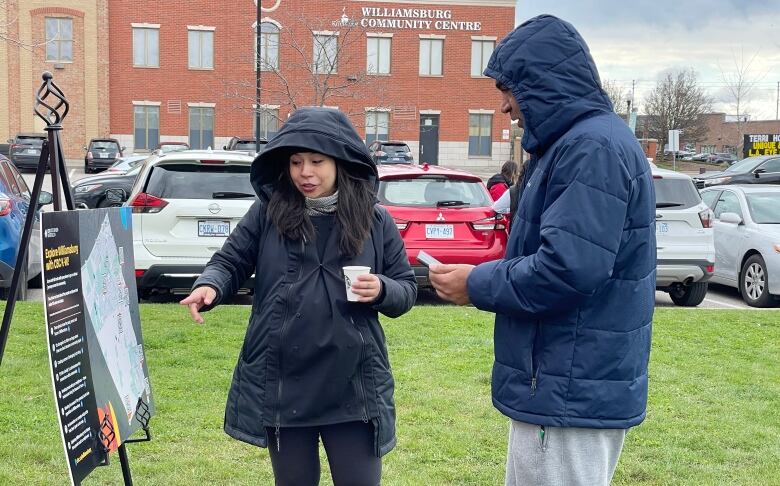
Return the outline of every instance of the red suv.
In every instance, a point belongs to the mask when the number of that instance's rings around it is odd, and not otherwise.
[[[506,219],[491,209],[492,200],[482,180],[477,176],[467,172],[424,165],[382,165],[378,167],[380,181],[378,195],[379,201],[392,215],[404,241],[408,257],[419,286],[430,286],[427,268],[419,263],[416,258],[419,251],[424,250],[443,263],[477,264],[504,257],[507,239]]]

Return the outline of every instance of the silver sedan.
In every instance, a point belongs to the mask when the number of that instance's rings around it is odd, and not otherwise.
[[[702,191],[702,198],[714,211],[714,232],[716,259],[714,272],[711,282],[719,283],[738,288],[743,298],[748,305],[756,307],[770,307],[780,294],[780,186],[760,185],[728,185],[708,188]]]

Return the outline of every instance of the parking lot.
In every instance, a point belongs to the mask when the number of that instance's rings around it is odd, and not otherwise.
[[[703,309],[752,309],[744,303],[736,289],[720,285],[711,285],[703,303],[696,308]],[[667,294],[663,292],[656,292],[656,307],[675,307]],[[75,181],[85,176],[83,167],[70,167],[68,172],[71,182]],[[438,301],[430,292],[421,292],[418,302],[422,304],[433,304]],[[182,296],[173,296],[169,298],[159,297],[154,298],[154,302],[177,302]],[[42,299],[42,291],[38,289],[30,289],[30,298],[36,300]],[[23,176],[31,189],[34,179],[34,173],[25,173]],[[47,175],[43,184],[43,190],[51,191],[51,177]],[[251,304],[251,297],[242,297],[236,302],[240,304]],[[51,211],[51,205],[46,208]]]

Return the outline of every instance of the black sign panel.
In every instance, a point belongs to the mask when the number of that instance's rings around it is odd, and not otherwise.
[[[760,155],[776,155],[780,154],[780,134],[745,134],[744,137],[743,151],[744,157],[748,157]]]
[[[48,346],[57,413],[72,483],[80,483],[106,456],[97,436],[98,414],[90,365],[81,286],[80,245],[78,231],[78,216],[76,212],[43,213],[43,273]],[[54,213],[63,224],[47,224]]]

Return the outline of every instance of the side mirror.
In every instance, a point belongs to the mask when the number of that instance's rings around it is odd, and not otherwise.
[[[121,151],[122,151],[126,150],[126,146],[121,146]]]
[[[766,169],[764,168],[758,168],[753,171],[755,178],[759,178],[761,174],[766,172]]]
[[[738,214],[731,212],[725,212],[720,215],[719,220],[724,223],[728,223],[738,225],[742,224],[743,220]]]
[[[7,139],[7,143],[11,144],[13,143],[13,139]]]
[[[110,188],[105,191],[105,197],[108,202],[119,205],[125,201],[127,196],[124,189],[118,188]]]
[[[53,194],[49,192],[45,191],[41,191],[39,194],[38,201],[38,207],[39,207],[51,204],[53,201]]]
[[[223,146],[223,150],[227,150],[227,146],[225,146],[227,145]]]
[[[83,146],[83,148],[85,151],[88,150],[87,146]]]

